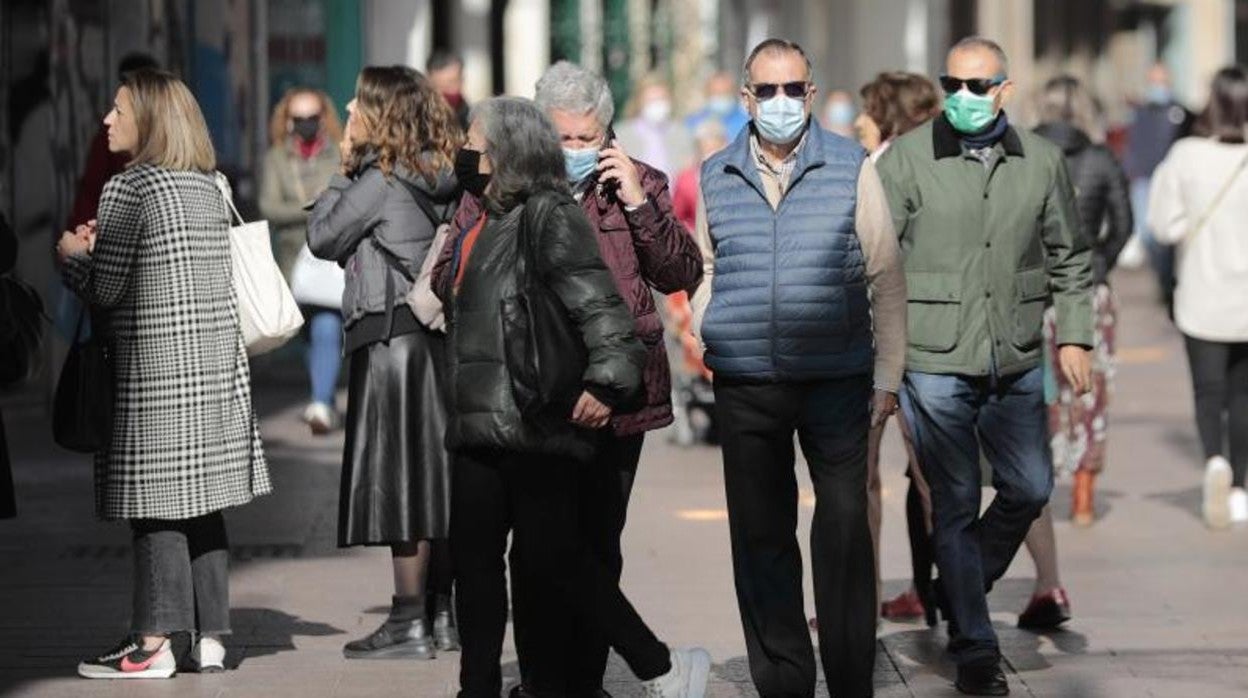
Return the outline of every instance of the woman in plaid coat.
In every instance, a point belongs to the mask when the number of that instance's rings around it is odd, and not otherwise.
[[[213,150],[201,112],[186,86],[165,72],[139,71],[126,75],[108,118],[110,149],[132,156],[127,169],[107,182],[96,222],[64,234],[58,247],[67,283],[103,317],[115,382],[115,410],[111,446],[95,458],[97,514],[104,520],[129,519],[134,535],[135,584],[132,635],[116,648],[79,666],[80,675],[90,678],[167,678],[176,672],[168,636],[176,632],[199,633],[192,655],[203,670],[221,670],[224,653],[218,636],[229,631],[228,548],[222,509],[242,505],[271,489],[250,394],[250,376],[232,285],[227,209],[215,179]]]

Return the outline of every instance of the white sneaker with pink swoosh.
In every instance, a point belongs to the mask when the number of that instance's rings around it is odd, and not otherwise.
[[[93,659],[82,662],[78,667],[78,674],[84,678],[97,679],[124,679],[169,678],[176,674],[176,663],[169,640],[165,639],[156,650],[144,650],[141,639],[136,637],[128,637],[115,648]]]

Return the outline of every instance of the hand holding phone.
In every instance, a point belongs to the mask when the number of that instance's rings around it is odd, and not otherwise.
[[[599,154],[599,181],[605,185],[617,187],[616,196],[625,206],[634,207],[642,205],[647,198],[640,180],[640,174],[636,166],[624,151],[617,140],[611,139]]]

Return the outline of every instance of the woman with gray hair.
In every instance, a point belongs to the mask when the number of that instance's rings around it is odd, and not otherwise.
[[[515,637],[531,640],[529,658],[540,657],[548,665],[569,654],[565,644],[543,640],[544,620],[523,611],[561,605],[571,608],[577,621],[619,653],[643,683],[647,696],[702,696],[710,668],[705,650],[671,650],[654,636],[619,589],[617,579],[580,536],[585,509],[596,503],[584,499],[577,479],[596,457],[596,443],[616,412],[631,408],[641,389],[645,350],[597,245],[589,222],[570,194],[566,167],[552,123],[532,101],[516,98],[494,98],[474,110],[466,145],[457,158],[456,172],[465,189],[484,204],[478,216],[449,243],[432,277],[447,317],[452,410],[446,440],[454,452],[450,542],[457,575],[457,606],[462,644],[460,697],[498,696],[502,687],[500,660],[507,615],[504,554],[512,534],[511,575],[516,581]],[[532,364],[531,354],[558,358],[557,366]],[[518,686],[515,695],[545,695]],[[549,695],[566,695],[564,688],[552,688]]]
[[[1107,411],[1112,379],[1116,314],[1114,300],[1108,284],[1108,274],[1132,234],[1133,221],[1127,177],[1111,151],[1102,144],[1104,133],[1095,102],[1089,91],[1073,76],[1059,76],[1047,82],[1041,94],[1039,108],[1041,124],[1035,131],[1063,149],[1076,194],[1076,202],[1085,235],[1089,236],[1093,252],[1095,341],[1091,391],[1081,394],[1073,388],[1057,364],[1056,317],[1053,306],[1045,314],[1046,366],[1046,396],[1053,463],[1059,475],[1074,476],[1072,515],[1075,525],[1090,526],[1094,520],[1094,482],[1106,463]],[[1019,618],[1019,627],[1049,630],[1070,619],[1070,603],[1059,577],[1051,506],[1046,506],[1024,540],[1037,570],[1037,578],[1032,600]]]

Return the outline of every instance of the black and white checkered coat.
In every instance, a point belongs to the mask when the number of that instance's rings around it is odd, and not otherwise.
[[[66,282],[94,307],[106,309],[110,352],[116,379],[116,406],[112,443],[109,450],[95,455],[97,514],[104,519],[185,519],[243,504],[272,490],[251,399],[249,365],[239,326],[229,251],[229,215],[212,175],[138,165],[112,178],[104,189],[98,212],[97,238],[93,254],[73,257],[65,263]]]

